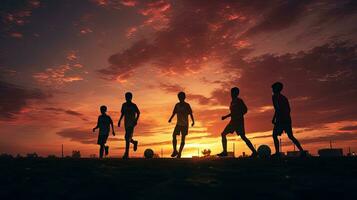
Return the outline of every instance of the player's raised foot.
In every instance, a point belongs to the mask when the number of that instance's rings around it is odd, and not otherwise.
[[[109,146],[105,146],[105,155],[107,156],[109,153]]]
[[[178,154],[177,150],[176,152],[175,150],[171,155],[172,158],[176,157]]]
[[[250,158],[257,158],[258,157],[258,153],[257,152],[253,152],[250,156]]]
[[[137,151],[138,141],[134,141],[133,144],[133,150],[136,151]]]
[[[224,151],[218,154],[216,155],[220,157],[224,157],[228,156],[228,153],[226,151]]]

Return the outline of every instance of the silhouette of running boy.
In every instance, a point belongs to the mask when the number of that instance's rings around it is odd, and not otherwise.
[[[278,136],[282,136],[280,135],[285,131],[291,141],[297,146],[300,151],[300,155],[304,157],[305,153],[299,142],[293,135],[292,126],[292,122],[290,114],[290,107],[288,99],[283,95],[282,96],[281,92],[283,88],[283,84],[281,82],[277,82],[272,85],[273,96],[272,97],[273,104],[275,111],[272,121],[274,125],[273,134],[274,143],[276,152],[273,156],[280,156],[279,143]]]
[[[93,132],[95,132],[95,130],[99,128],[99,132],[98,137],[97,144],[100,145],[99,156],[101,158],[103,158],[103,154],[105,150],[105,155],[108,155],[109,151],[109,146],[105,146],[107,140],[109,135],[110,129],[110,127],[111,125],[113,137],[115,135],[113,123],[113,122],[110,116],[106,114],[107,108],[107,107],[103,105],[100,108],[101,115],[98,118],[97,124],[95,128],[93,128]]]
[[[185,144],[185,138],[188,133],[188,115],[190,115],[192,123],[191,126],[194,126],[194,119],[190,105],[186,102],[185,101],[186,96],[184,92],[179,92],[178,95],[179,102],[175,105],[173,112],[168,122],[171,123],[172,119],[175,115],[176,113],[177,117],[177,122],[172,136],[173,140],[172,139],[173,147],[173,152],[171,156],[171,157],[175,157],[180,158],[183,149]],[[177,150],[177,141],[176,136],[181,134],[181,142],[180,147],[178,152]]]
[[[224,120],[229,117],[231,117],[230,121],[221,134],[222,138],[222,142],[223,150],[220,154],[217,154],[218,156],[223,157],[227,156],[227,140],[226,136],[231,133],[235,132],[239,135],[240,135],[243,141],[245,142],[252,152],[251,158],[257,156],[257,153],[255,149],[250,141],[245,135],[244,120],[244,116],[247,112],[247,107],[241,98],[238,97],[240,91],[239,88],[235,87],[231,89],[231,96],[232,100],[230,106],[230,114],[223,116],[222,115],[222,120]]]
[[[127,159],[129,156],[129,151],[130,143],[134,144],[133,145],[133,150],[135,151],[137,150],[138,142],[133,139],[133,136],[134,128],[137,124],[140,114],[140,112],[137,106],[137,105],[132,102],[132,98],[133,96],[131,92],[127,92],[125,95],[126,102],[122,104],[121,113],[121,115],[118,123],[118,127],[120,127],[122,118],[124,117],[125,135],[126,146],[125,147],[125,152],[123,156],[123,159]]]

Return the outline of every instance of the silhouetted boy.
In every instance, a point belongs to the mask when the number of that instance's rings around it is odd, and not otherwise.
[[[190,104],[186,103],[185,100],[186,96],[184,92],[179,92],[178,95],[179,102],[175,105],[173,112],[168,122],[170,123],[175,114],[177,114],[177,122],[172,136],[173,140],[172,139],[173,147],[173,152],[171,156],[171,157],[175,157],[180,158],[183,149],[185,144],[185,138],[188,133],[188,115],[190,115],[192,122],[191,126],[194,126],[194,119],[190,105]],[[181,142],[180,147],[178,152],[177,150],[177,141],[176,136],[181,134]]]
[[[126,140],[125,152],[123,158],[123,159],[127,159],[129,156],[129,152],[130,142],[131,144],[132,142],[134,151],[137,151],[138,141],[133,140],[133,136],[134,128],[137,124],[140,114],[140,112],[136,104],[135,105],[132,101],[133,94],[129,92],[128,91],[125,95],[126,102],[122,104],[121,113],[121,115],[118,123],[118,127],[120,127],[121,121],[123,117],[125,117],[124,121],[125,129],[125,142]]]
[[[272,85],[273,96],[272,97],[273,104],[275,111],[272,121],[274,125],[273,134],[274,143],[276,152],[273,156],[280,156],[279,147],[279,142],[278,137],[279,135],[280,137],[284,130],[287,134],[290,140],[297,146],[301,153],[300,156],[305,156],[305,152],[298,141],[293,135],[292,126],[292,122],[290,114],[290,107],[288,99],[283,95],[282,96],[281,92],[283,88],[283,84],[281,82],[277,82]]]
[[[235,132],[239,135],[240,135],[243,141],[245,142],[252,152],[251,158],[257,156],[257,153],[255,149],[250,141],[245,135],[244,120],[244,116],[247,112],[247,108],[243,100],[238,97],[240,91],[239,88],[235,87],[231,89],[231,96],[232,100],[230,106],[230,114],[226,115],[227,116],[222,116],[222,120],[224,120],[229,117],[231,117],[231,121],[229,123],[225,128],[221,134],[222,138],[223,153],[217,154],[217,155],[221,157],[227,156],[227,140],[226,135]]]
[[[109,151],[109,146],[105,146],[107,139],[109,135],[110,127],[111,125],[113,137],[114,136],[115,136],[114,128],[112,119],[111,118],[111,117],[106,114],[107,108],[107,107],[103,105],[100,108],[101,115],[98,118],[97,124],[95,128],[93,128],[93,132],[95,132],[96,129],[99,128],[99,133],[98,137],[97,144],[100,145],[99,156],[101,159],[103,156],[104,151],[105,151],[105,155],[108,155]]]

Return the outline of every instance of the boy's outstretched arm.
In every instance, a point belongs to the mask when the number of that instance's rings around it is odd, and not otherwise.
[[[192,122],[191,126],[194,126],[195,123],[194,118],[192,113],[190,113],[190,115]]]
[[[138,120],[140,116],[140,112],[138,108],[137,107],[136,114],[135,125],[136,125]]]
[[[223,115],[221,119],[224,120],[229,117],[231,117],[231,113],[228,114],[224,116]]]
[[[96,129],[99,128],[99,118],[98,118],[96,127],[93,128],[93,132],[95,132]]]
[[[170,124],[172,120],[172,119],[175,115],[176,113],[176,109],[174,109],[172,114],[168,121]]]
[[[111,119],[110,124],[112,129],[112,133],[114,137],[115,136],[114,125],[113,126],[113,121]]]
[[[124,116],[124,114],[122,113],[118,122],[118,127],[120,127],[121,121]]]

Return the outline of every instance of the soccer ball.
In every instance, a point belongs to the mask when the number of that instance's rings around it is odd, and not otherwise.
[[[262,145],[260,146],[259,146],[257,151],[260,158],[269,158],[271,154],[271,150],[269,146],[267,145]]]
[[[144,157],[147,158],[153,158],[154,154],[154,151],[151,149],[146,149],[144,152]]]

